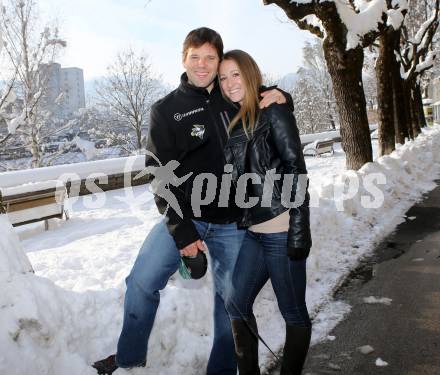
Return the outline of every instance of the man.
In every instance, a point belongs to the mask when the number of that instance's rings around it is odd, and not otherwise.
[[[204,242],[208,246],[213,274],[215,292],[214,305],[214,339],[207,369],[207,375],[235,375],[237,370],[230,322],[223,301],[224,292],[235,263],[244,233],[235,226],[239,210],[233,205],[219,204],[218,184],[213,202],[200,207],[200,215],[195,216],[191,206],[191,196],[194,179],[203,172],[215,175],[219,183],[224,172],[223,148],[228,137],[225,119],[232,119],[237,112],[236,108],[222,97],[216,77],[219,63],[223,53],[223,43],[219,34],[208,28],[201,28],[190,31],[183,44],[183,65],[185,70],[178,88],[154,104],[151,113],[146,162],[147,168],[161,167],[172,164],[172,175],[181,178],[178,184],[167,183],[167,187],[177,201],[179,208],[164,199],[165,194],[155,194],[156,205],[165,218],[151,230],[141,248],[132,270],[126,280],[127,289],[125,298],[123,328],[118,342],[117,353],[92,365],[102,374],[110,374],[118,367],[127,368],[145,366],[148,342],[160,298],[159,291],[165,287],[169,279],[177,270],[182,256],[195,256],[199,250],[205,251]],[[286,99],[277,89],[263,93],[262,108],[274,102],[284,103]],[[166,185],[156,181],[156,186]],[[208,195],[208,190],[204,189],[203,193]]]

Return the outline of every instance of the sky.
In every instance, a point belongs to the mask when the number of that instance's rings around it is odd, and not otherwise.
[[[274,77],[281,77],[289,73],[296,72],[302,61],[302,47],[305,41],[313,38],[309,32],[299,30],[293,22],[289,21],[282,10],[274,5],[264,6],[262,0],[118,0],[39,0],[38,3],[43,17],[49,19],[58,18],[62,35],[67,41],[67,47],[58,61],[64,66],[75,66],[83,69],[86,81],[105,75],[106,68],[112,61],[118,51],[131,46],[136,50],[148,53],[156,73],[161,74],[164,80],[173,86],[178,84],[180,75],[183,70],[181,62],[181,48],[183,40],[189,31],[197,27],[206,26],[217,30],[222,36],[226,50],[240,48],[250,53],[256,60],[263,72]]]

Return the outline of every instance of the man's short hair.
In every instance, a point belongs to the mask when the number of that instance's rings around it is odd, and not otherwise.
[[[206,27],[202,27],[193,30],[189,32],[184,41],[182,54],[183,56],[183,60],[185,60],[189,48],[193,47],[197,48],[202,46],[203,44],[208,43],[212,45],[216,50],[221,61],[223,54],[223,42],[221,36],[216,31]]]

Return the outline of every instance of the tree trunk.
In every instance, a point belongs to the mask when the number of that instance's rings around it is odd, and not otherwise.
[[[407,130],[409,140],[410,139],[414,139],[414,136],[412,124],[412,113],[411,94],[411,90],[409,86],[408,82],[402,79],[403,97],[403,106],[405,109],[405,123]],[[397,110],[401,110],[403,109],[399,109]]]
[[[394,151],[395,147],[394,107],[393,98],[392,94],[393,90],[392,70],[394,55],[393,41],[392,39],[394,30],[390,29],[385,31],[379,38],[379,55],[376,64],[377,92],[378,108],[378,136],[379,156],[387,155]]]
[[[413,139],[414,140],[418,135],[421,131],[419,124],[419,120],[416,107],[416,103],[414,90],[412,82],[406,82],[406,92],[407,100],[410,110],[410,125],[409,132],[412,140]]]
[[[406,101],[405,91],[404,86],[404,81],[401,76],[400,71],[400,64],[394,57],[393,62],[393,89],[394,105],[395,115],[397,119],[395,126],[395,135],[396,137],[395,142],[399,144],[404,144],[406,139],[410,138],[409,131],[410,118],[409,111],[409,107]],[[396,51],[400,49],[400,29],[394,36],[394,50]]]
[[[332,80],[341,124],[340,129],[342,143],[342,147],[346,154],[346,168],[357,170],[362,167],[365,163],[372,161],[372,150],[366,106],[365,96],[362,84],[363,49],[360,47],[346,51],[344,43],[340,44],[336,44],[334,36],[329,36],[324,41],[323,45],[325,57]]]
[[[140,127],[136,129],[136,138],[137,146],[137,150],[141,150],[142,148],[142,135]]]
[[[405,102],[406,106],[409,110],[408,111],[408,122],[407,120],[408,130],[409,136],[411,140],[414,140],[415,138],[413,123],[413,110],[411,96],[411,88],[407,86],[409,85],[405,83]]]
[[[415,89],[415,101],[416,109],[419,121],[420,128],[426,127],[427,123],[424,111],[423,103],[422,92],[420,85],[421,84],[416,84]]]
[[[31,161],[32,168],[37,168],[41,166],[41,156],[38,138],[38,135],[32,129],[31,141],[31,145],[32,163]]]
[[[332,113],[332,109],[331,107],[330,100],[327,100],[328,119],[330,126],[332,130],[336,130],[336,128]]]

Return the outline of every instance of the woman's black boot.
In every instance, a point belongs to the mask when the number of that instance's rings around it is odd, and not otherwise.
[[[240,375],[260,375],[258,359],[258,337],[256,336],[257,330],[257,325],[254,317],[246,322],[242,320],[232,320],[231,322],[235,345],[236,356]]]
[[[301,374],[310,344],[311,334],[311,327],[296,326],[290,325],[286,325],[286,339],[284,349],[282,364],[280,375],[301,375]]]

